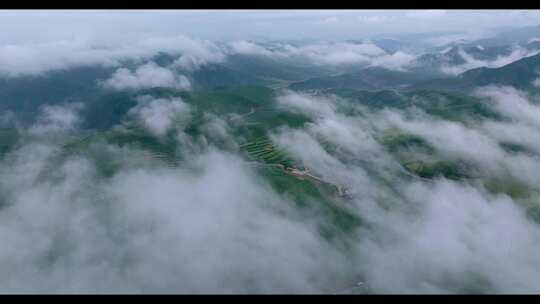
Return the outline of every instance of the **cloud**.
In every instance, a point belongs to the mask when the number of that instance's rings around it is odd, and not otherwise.
[[[481,60],[477,59],[470,55],[460,48],[458,52],[459,54],[466,62],[462,64],[452,66],[448,65],[441,67],[441,71],[447,74],[453,75],[457,75],[467,71],[471,69],[482,67],[493,68],[498,68],[506,65],[521,59],[535,55],[539,52],[537,51],[531,51],[525,48],[517,47],[510,54],[506,56],[501,55],[492,60]]]
[[[154,99],[147,95],[146,98],[140,98],[138,105],[130,110],[128,114],[135,116],[140,120],[150,133],[158,137],[163,136],[172,128],[175,126],[179,127],[184,126],[190,118],[191,114],[191,110],[189,105],[183,102],[181,98],[163,99],[165,98]]]
[[[142,38],[134,41],[113,43],[114,42],[100,43],[90,40],[79,39],[63,40],[36,43],[28,42],[16,44],[6,44],[0,45],[0,75],[11,77],[30,75],[43,75],[48,71],[68,69],[73,67],[98,65],[112,67],[118,66],[128,60],[139,61],[151,58],[161,52],[174,56],[178,56],[176,66],[190,70],[194,70],[205,64],[224,61],[225,56],[218,46],[209,41],[190,38],[182,35],[177,36]]]
[[[299,47],[288,45],[284,48],[292,55],[305,57],[314,62],[320,64],[327,64],[334,65],[360,63],[368,63],[370,57],[380,56],[385,54],[385,51],[372,44],[362,43],[364,44],[344,43],[328,43],[326,44],[311,44]]]
[[[61,147],[64,142],[37,136],[24,137],[20,144],[0,159],[0,267],[3,293],[332,293],[344,290],[377,293],[534,293],[539,289],[540,261],[536,248],[540,240],[540,227],[531,218],[526,206],[538,206],[540,175],[539,156],[503,150],[499,143],[510,138],[534,151],[540,150],[540,111],[533,96],[509,87],[481,87],[475,96],[504,118],[457,122],[432,116],[416,108],[372,110],[358,102],[330,95],[319,95],[282,91],[269,106],[272,110],[302,114],[310,120],[300,126],[269,129],[270,139],[293,159],[326,182],[345,188],[349,198],[330,197],[321,201],[306,194],[299,208],[288,191],[273,186],[280,175],[267,176],[237,149],[238,129],[225,117],[179,99],[142,96],[124,123],[137,122],[158,138],[174,133],[172,147],[182,155],[177,166],[169,166],[157,159],[141,157],[150,150],[128,145],[120,146],[105,143],[117,128],[80,151],[68,152]],[[478,177],[453,181],[444,178],[424,179],[405,174],[400,158],[377,140],[383,132],[395,127],[423,138],[436,149],[432,156],[447,161],[465,161],[473,169],[480,168]],[[45,106],[36,122],[29,130],[52,130],[68,139],[78,134],[78,106]],[[530,197],[523,199],[489,192],[483,183],[494,178],[526,184]],[[332,238],[321,232],[321,224],[337,230],[338,223],[350,217],[359,217],[362,224]],[[286,190],[300,191],[308,185],[288,179]],[[196,122],[200,132],[183,132],[186,125]],[[109,165],[115,168],[111,174],[103,174]]]
[[[532,103],[529,96],[524,92],[508,86],[498,87],[500,86],[488,86],[476,90],[474,94],[477,96],[488,98],[493,101],[496,109],[502,114],[515,120],[521,121],[536,126],[540,128],[540,107]]]
[[[315,98],[311,96],[305,94],[293,92],[286,92],[286,93],[277,97],[276,100],[277,104],[283,109],[295,113],[315,117],[329,115],[334,112],[334,104],[327,99],[321,98]]]
[[[252,55],[266,56],[271,57],[276,56],[280,56],[281,54],[277,52],[273,52],[255,43],[249,41],[243,40],[236,40],[238,41],[233,41],[229,43],[233,54]]]
[[[278,105],[284,110],[296,113],[303,111],[312,117],[312,122],[307,122],[302,130],[284,129],[278,130],[272,137],[276,143],[326,180],[348,188],[352,194],[361,195],[367,199],[370,195],[372,186],[365,168],[361,166],[352,166],[350,162],[354,163],[358,161],[371,163],[375,166],[391,167],[396,165],[372,136],[373,129],[371,125],[358,119],[341,113],[338,109],[352,107],[354,111],[362,113],[360,108],[356,108],[344,100],[331,96],[311,96],[288,91],[285,95],[277,97]],[[335,149],[331,155],[321,143],[335,145]]]
[[[0,264],[4,270],[2,292],[7,293],[203,293],[258,293],[315,292],[334,285],[349,273],[344,255],[321,238],[313,222],[308,218],[296,215],[291,203],[276,193],[240,157],[212,148],[199,155],[191,155],[187,164],[178,168],[132,167],[121,170],[108,180],[100,178],[91,156],[72,156],[54,165],[56,170],[47,170],[57,149],[52,145],[29,143],[10,155],[9,160],[1,161],[1,197],[10,203],[0,211],[0,234],[4,242],[0,253]],[[122,154],[117,160],[126,161],[126,154]]]
[[[428,44],[436,46],[443,46],[454,43],[460,43],[471,42],[475,40],[490,38],[496,35],[493,31],[485,29],[469,29],[462,33],[449,34],[445,35],[438,35],[434,37],[430,37],[424,40]]]
[[[331,17],[324,18],[322,21],[323,24],[331,25],[334,24],[338,24],[340,23],[340,19],[339,18],[335,16],[331,16]]]
[[[501,147],[501,143],[523,145],[531,151],[538,151],[538,146],[534,141],[540,134],[535,122],[531,121],[532,116],[524,115],[519,118],[515,114],[504,112],[500,107],[495,109],[505,116],[514,117],[514,121],[483,120],[479,122],[459,123],[432,117],[421,112],[417,113],[402,113],[390,110],[384,110],[379,113],[377,123],[382,128],[396,127],[409,133],[415,134],[423,138],[434,147],[438,155],[445,159],[466,164],[470,169],[474,176],[478,175],[487,179],[491,178],[514,181],[518,181],[534,188],[540,180],[536,171],[540,170],[539,156],[531,155],[510,153]],[[480,90],[489,92],[489,88]],[[507,100],[509,105],[513,100]]]
[[[424,138],[434,146],[442,153],[449,157],[464,160],[471,160],[483,164],[486,168],[492,165],[491,161],[503,159],[504,155],[497,142],[478,131],[468,127],[463,124],[449,121],[436,119],[422,114],[416,116],[412,119],[405,118],[401,113],[390,110],[384,110],[381,114],[381,122],[386,121],[392,126],[397,127],[413,134],[417,134]]]
[[[538,283],[532,279],[539,273],[540,260],[534,253],[535,243],[539,240],[540,232],[538,225],[527,219],[523,213],[508,197],[500,196],[495,197],[475,188],[444,180],[440,180],[432,184],[414,183],[406,187],[404,194],[420,213],[413,217],[406,216],[387,218],[385,235],[364,240],[359,246],[370,262],[364,266],[369,274],[370,281],[375,291],[384,292],[391,286],[390,293],[453,293],[457,291],[464,293],[530,293],[539,288]]]
[[[81,117],[79,115],[79,111],[85,106],[81,103],[68,103],[70,104],[56,105],[45,105],[41,107],[41,111],[36,123],[31,127],[30,132],[34,134],[39,135],[70,132],[75,130],[82,121]]]
[[[478,184],[465,181],[455,182],[440,178],[430,181],[415,179],[409,180],[396,178],[396,173],[386,176],[384,172],[398,172],[398,166],[391,161],[392,157],[367,135],[393,126],[422,137],[432,144],[447,159],[462,159],[476,166],[483,166],[482,177],[488,179],[496,175],[509,181],[515,178],[532,186],[538,183],[539,160],[534,157],[509,155],[498,146],[498,139],[484,129],[487,124],[461,124],[429,116],[407,108],[403,114],[399,111],[362,112],[362,119],[348,117],[336,111],[325,111],[303,129],[283,129],[273,137],[276,142],[325,179],[349,187],[357,212],[364,215],[369,224],[360,234],[370,235],[359,239],[355,246],[357,255],[354,263],[363,274],[364,281],[373,293],[534,293],[540,286],[532,279],[540,273],[540,262],[534,249],[540,237],[540,228],[525,213],[518,203],[506,195],[491,194]],[[349,149],[348,154],[342,154],[339,149],[330,153],[323,148],[321,141],[341,144]],[[481,89],[491,96],[524,98],[514,90],[504,89],[496,95],[493,91]],[[507,115],[523,122],[532,119],[519,110]],[[539,135],[515,131],[514,135],[533,136],[529,143]],[[498,247],[501,239],[506,240],[505,245]],[[312,104],[323,97],[313,97]],[[498,111],[504,112],[506,108],[498,106]],[[343,125],[339,129],[331,124]],[[489,121],[494,124],[506,122]],[[505,100],[509,105],[514,100]],[[392,185],[387,189],[386,182]],[[310,104],[304,100],[301,104]]]
[[[328,65],[362,64],[368,66],[379,66],[394,70],[401,70],[409,65],[415,57],[400,51],[390,55],[380,48],[373,44],[369,43],[356,44],[352,43],[333,43],[331,44],[317,44],[309,45],[297,48],[291,47],[287,48],[290,53],[297,56],[304,57],[317,64]]]
[[[100,83],[105,89],[120,90],[138,90],[158,87],[171,88],[179,90],[188,90],[192,87],[189,79],[182,75],[178,75],[173,71],[159,66],[152,62],[136,67],[136,70],[132,71],[126,68],[118,68],[110,78]]]
[[[188,40],[188,43],[182,44],[183,50],[183,54],[173,63],[173,67],[178,67],[190,71],[198,70],[200,67],[208,64],[224,62],[226,58],[226,54],[224,54],[224,51],[214,44],[208,41],[202,42],[195,42]]]
[[[400,51],[393,54],[388,54],[382,49],[371,43],[328,42],[310,43],[299,46],[283,43],[276,45],[271,49],[252,42],[242,41],[237,41],[230,44],[232,54],[236,53],[240,54],[251,55],[265,56],[278,59],[294,61],[326,66],[337,66],[357,64],[367,66],[378,66],[394,70],[402,70],[412,63],[416,56]]]
[[[228,55],[237,54],[266,56],[281,59],[299,60],[322,65],[333,65],[356,64],[383,66],[392,69],[400,69],[407,65],[413,56],[406,53],[388,54],[373,44],[369,43],[348,43],[344,42],[326,43],[313,43],[301,46],[294,46],[290,44],[279,44],[272,49],[244,40],[235,40],[228,43],[219,43],[189,37],[182,35],[147,37],[126,41],[97,41],[90,39],[70,39],[40,42],[32,42],[28,41],[15,44],[0,44],[0,75],[5,77],[34,76],[41,76],[50,71],[69,69],[75,67],[89,66],[120,67],[127,61],[140,62],[148,60],[161,53],[165,53],[176,58],[171,67],[190,72],[194,71],[205,65],[225,62]]]
[[[381,67],[392,70],[400,70],[400,71],[404,70],[412,64],[416,58],[416,56],[400,51],[398,51],[390,55],[382,56],[374,58],[370,65],[373,66]]]

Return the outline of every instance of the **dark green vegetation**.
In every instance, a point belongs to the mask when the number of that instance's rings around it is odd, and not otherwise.
[[[11,128],[0,128],[0,157],[4,157],[2,156],[9,151],[14,147],[17,142],[19,138],[19,133],[17,129]]]
[[[294,161],[286,155],[284,151],[278,148],[276,148],[268,137],[262,137],[249,142],[242,145],[240,147],[245,150],[250,157],[254,159],[265,163],[271,165],[277,165],[278,167],[285,168],[294,167]]]
[[[190,78],[192,79],[195,88],[210,88],[231,87],[245,85],[251,85],[262,84],[263,81],[246,72],[236,70],[220,65],[207,65],[209,66],[204,66],[190,74]]]
[[[415,176],[426,179],[430,179],[443,177],[454,180],[458,180],[468,178],[470,174],[469,168],[464,164],[458,162],[446,160],[438,157],[435,148],[433,147],[421,137],[409,133],[405,133],[398,129],[388,129],[378,140],[384,147],[398,159],[405,170]]]
[[[378,142],[384,146],[389,152],[393,154],[407,172],[415,177],[425,179],[434,179],[443,177],[451,180],[467,182],[479,182],[489,191],[494,194],[504,194],[509,196],[525,205],[528,211],[537,218],[538,205],[534,204],[529,204],[524,201],[530,197],[530,189],[522,183],[510,177],[504,179],[498,178],[484,178],[480,170],[471,164],[464,160],[450,160],[440,156],[434,147],[421,137],[416,135],[404,132],[398,129],[387,129],[381,136],[377,138]],[[527,153],[527,151],[516,149],[512,150],[516,153]]]
[[[427,161],[416,161],[412,161],[403,163],[404,167],[410,172],[422,178],[432,179],[438,177],[444,177],[448,179],[455,180],[459,180],[467,177],[466,167],[458,163],[442,160],[425,162]]]
[[[408,151],[414,150],[420,152],[420,151],[426,154],[431,154],[435,151],[433,147],[422,138],[416,135],[408,133],[405,133],[398,129],[394,128],[388,129],[378,138],[379,143],[385,146],[390,152],[394,153],[398,153],[405,150]]]
[[[279,80],[287,82],[303,80],[320,75],[324,75],[328,73],[326,69],[305,64],[299,64],[295,62],[289,61],[278,60],[261,56],[231,55],[228,59],[225,65],[230,68],[255,77],[261,81],[266,82],[273,80]]]
[[[88,102],[100,99],[101,95],[96,80],[99,79],[105,79],[115,70],[111,68],[95,67],[81,67],[67,70],[52,71],[45,75],[35,76],[26,76],[11,78],[0,77],[0,111],[11,110],[19,114],[22,113],[33,112],[43,104],[52,104],[75,101],[83,101]]]

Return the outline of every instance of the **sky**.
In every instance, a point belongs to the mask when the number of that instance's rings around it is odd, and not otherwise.
[[[5,10],[0,12],[0,43],[39,42],[62,39],[88,39],[105,42],[121,39],[139,39],[143,36],[184,34],[210,40],[251,39],[303,39],[307,38],[322,39],[343,39],[362,38],[376,35],[402,33],[417,33],[439,31],[463,31],[476,34],[486,32],[493,28],[536,25],[540,19],[540,11],[536,10],[352,10],[83,10],[35,10]]]
[[[62,10],[0,11],[0,76],[41,75],[47,71],[99,64],[106,66],[116,66],[123,60],[148,59],[162,51],[175,56],[183,54],[173,65],[192,71],[202,65],[224,61],[227,56],[233,54],[261,55],[275,58],[306,59],[316,64],[335,65],[361,63],[384,67],[395,70],[402,70],[414,60],[413,53],[421,52],[426,47],[441,46],[460,40],[474,40],[491,37],[501,28],[532,26],[540,26],[540,11],[494,10],[473,11],[453,10]],[[150,66],[135,72],[121,71],[118,75],[123,80],[113,79],[119,86],[139,87],[141,78],[159,75],[159,81],[181,87],[190,87],[186,79],[176,79],[168,71],[159,71]],[[445,73],[454,75],[475,67],[485,66],[496,67],[529,55],[528,50],[517,50],[510,55],[487,63],[470,57],[465,65],[448,68]],[[370,44],[374,38],[401,38],[408,46],[406,50],[387,55],[382,49]],[[269,49],[264,40],[279,44],[283,50],[279,51]],[[298,48],[291,40],[307,42]],[[356,45],[360,40],[364,45]]]

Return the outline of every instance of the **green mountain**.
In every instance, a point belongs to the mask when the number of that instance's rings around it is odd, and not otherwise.
[[[410,89],[423,89],[459,91],[463,90],[467,91],[480,86],[491,85],[508,85],[527,90],[534,89],[532,82],[539,77],[538,73],[540,66],[540,54],[521,59],[499,68],[487,68],[485,67],[473,69],[465,72],[456,77],[452,77],[440,79],[430,80],[413,85]]]

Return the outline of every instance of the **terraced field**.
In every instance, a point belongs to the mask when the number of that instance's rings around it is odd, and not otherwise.
[[[270,139],[266,136],[262,136],[250,142],[244,144],[240,146],[243,150],[247,152],[248,156],[253,159],[263,162],[267,164],[281,165],[285,168],[294,167],[294,161],[288,157],[284,151],[274,146]]]
[[[100,132],[84,137],[72,140],[65,144],[63,148],[65,153],[70,154],[83,153],[87,150],[89,146],[95,143],[102,142],[115,145],[120,147],[124,146],[128,146],[143,150],[147,153],[149,157],[163,162],[169,166],[176,166],[179,161],[176,154],[176,145],[168,141],[162,142],[157,140],[153,137],[139,132],[124,133],[120,132],[108,131],[110,132]]]

